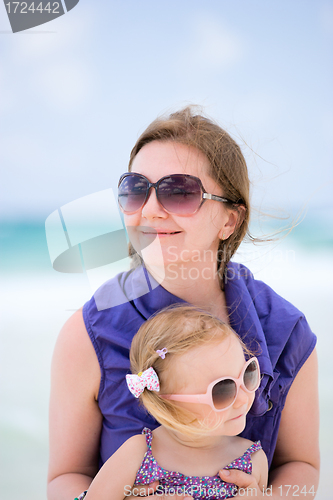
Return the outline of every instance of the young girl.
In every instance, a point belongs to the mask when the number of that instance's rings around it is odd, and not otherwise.
[[[213,316],[189,306],[167,308],[143,324],[133,339],[130,354],[132,375],[126,375],[128,388],[135,397],[139,398],[148,412],[154,416],[161,425],[153,431],[145,428],[143,434],[130,437],[104,465],[93,481],[86,496],[86,500],[120,500],[127,496],[145,494],[144,486],[159,480],[158,492],[171,495],[178,494],[189,495],[196,499],[205,498],[229,498],[236,494],[237,486],[221,481],[218,473],[220,469],[239,469],[253,475],[261,489],[266,487],[268,471],[267,460],[259,441],[255,443],[237,436],[245,428],[246,416],[252,405],[260,380],[260,372],[257,358],[251,356],[245,346],[231,328]]]

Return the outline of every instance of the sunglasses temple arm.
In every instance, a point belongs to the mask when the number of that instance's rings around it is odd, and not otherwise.
[[[160,396],[164,399],[171,400],[183,402],[196,403],[202,402],[206,398],[206,394],[202,395],[178,395],[172,394],[170,395],[162,395]]]
[[[218,201],[226,203],[233,203],[232,201],[226,198],[211,194],[207,193],[203,193],[202,197],[205,199],[211,200]]]

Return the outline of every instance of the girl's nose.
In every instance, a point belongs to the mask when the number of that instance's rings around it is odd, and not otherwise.
[[[142,216],[147,219],[162,218],[166,218],[168,217],[168,213],[164,210],[162,206],[158,201],[156,194],[155,188],[151,188],[149,192],[148,198],[145,204],[142,209]]]
[[[235,407],[233,408],[238,408],[247,404],[249,400],[250,394],[245,391],[242,387],[240,387],[238,392],[237,397],[233,405]]]

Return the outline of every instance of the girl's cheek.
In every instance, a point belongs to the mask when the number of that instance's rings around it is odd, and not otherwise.
[[[255,398],[255,394],[251,394],[253,395],[250,395],[248,407],[248,410],[246,411],[249,411],[253,404]]]

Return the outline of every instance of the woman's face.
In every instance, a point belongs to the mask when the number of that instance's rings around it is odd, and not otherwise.
[[[155,190],[151,188],[149,198],[144,206],[138,211],[131,215],[125,215],[125,223],[128,228],[131,241],[135,249],[141,253],[140,249],[145,249],[142,254],[145,262],[155,264],[159,248],[163,256],[164,266],[169,267],[169,273],[183,264],[188,270],[189,266],[201,267],[205,264],[212,267],[212,262],[216,262],[220,238],[228,238],[233,232],[237,217],[236,212],[226,208],[222,202],[207,200],[195,214],[185,217],[168,214],[157,200]],[[150,182],[154,183],[164,176],[171,174],[189,174],[200,178],[207,193],[223,196],[222,188],[208,175],[210,166],[207,157],[196,148],[179,143],[169,142],[153,141],[142,148],[133,161],[131,171],[144,175]],[[158,238],[151,244],[157,234]]]

